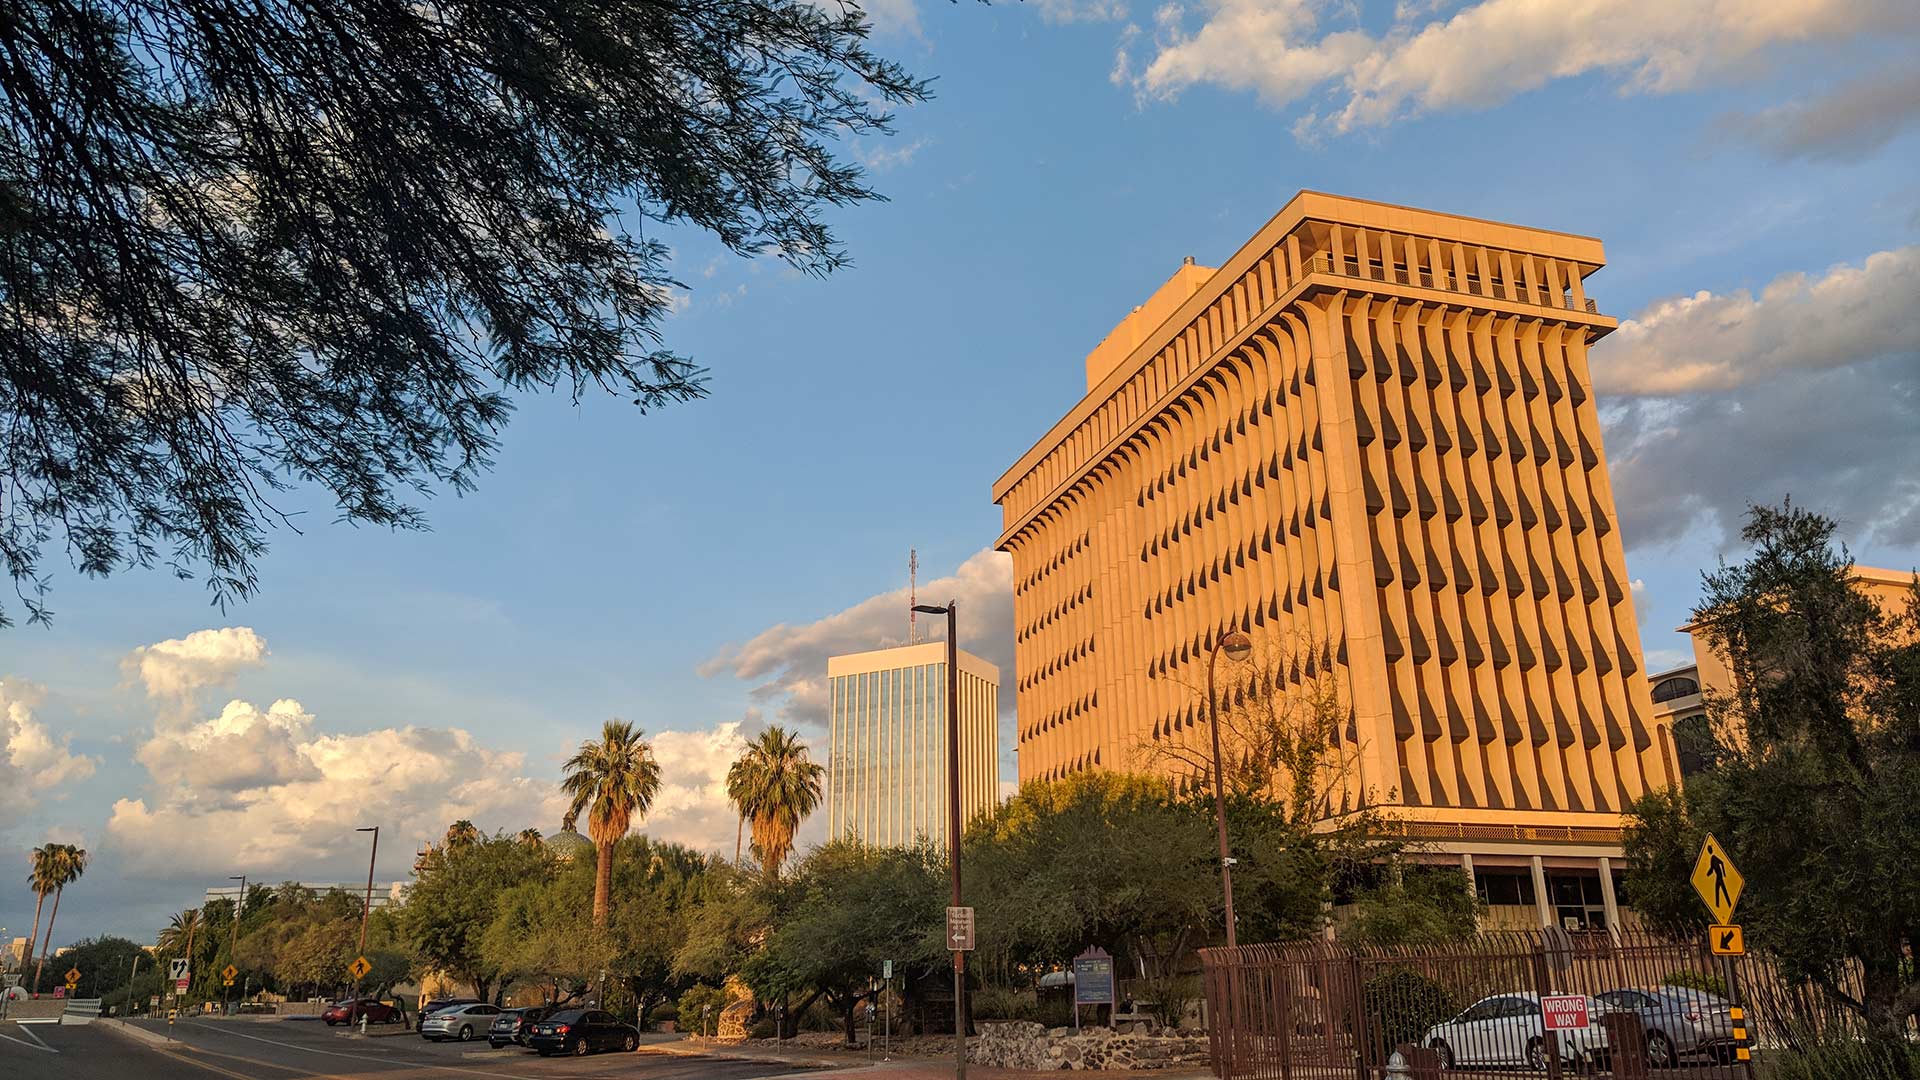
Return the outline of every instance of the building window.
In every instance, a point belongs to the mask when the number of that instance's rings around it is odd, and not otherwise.
[[[1475,889],[1482,901],[1490,906],[1531,906],[1535,904],[1535,895],[1530,872],[1489,872],[1475,871]]]
[[[1684,677],[1673,677],[1661,681],[1652,690],[1652,702],[1659,703],[1669,701],[1677,698],[1699,694],[1699,685],[1695,680]]]

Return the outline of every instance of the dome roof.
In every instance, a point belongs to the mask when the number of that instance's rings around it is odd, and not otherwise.
[[[576,831],[562,829],[545,838],[543,842],[551,853],[558,858],[569,859],[581,851],[592,847],[591,841]]]

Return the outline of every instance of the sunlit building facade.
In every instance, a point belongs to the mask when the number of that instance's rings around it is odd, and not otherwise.
[[[907,846],[923,838],[944,846],[948,835],[948,763],[946,643],[933,642],[829,658],[830,738],[826,800],[829,835],[877,846]],[[962,650],[959,655],[960,799],[963,822],[970,822],[996,805],[999,786],[997,717],[1000,674],[995,666]]]
[[[1327,794],[1326,814],[1384,807],[1413,835],[1484,874],[1518,875],[1541,921],[1563,922],[1560,877],[1591,881],[1601,920],[1618,921],[1610,861],[1619,854],[1620,814],[1640,793],[1675,782],[1670,736],[1652,714],[1588,364],[1588,347],[1617,326],[1584,292],[1605,257],[1597,239],[1303,191],[1218,269],[1185,264],[1086,358],[1087,395],[993,485],[1015,578],[1018,769],[1022,782],[1099,768],[1181,770],[1142,748],[1207,739],[1202,687],[1211,650],[1226,631],[1314,646],[1292,679],[1333,678],[1348,714],[1336,737],[1344,770]],[[1223,692],[1246,692],[1251,675],[1222,663]]]

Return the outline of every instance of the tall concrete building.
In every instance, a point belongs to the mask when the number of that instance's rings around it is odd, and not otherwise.
[[[1019,775],[1023,781],[1094,768],[1153,768],[1142,746],[1207,739],[1202,687],[1210,651],[1227,630],[1317,646],[1296,679],[1331,673],[1349,713],[1337,740],[1345,769],[1327,811],[1390,807],[1411,833],[1494,874],[1522,867],[1514,893],[1555,923],[1554,898],[1564,893],[1616,920],[1609,858],[1618,854],[1620,811],[1641,792],[1675,782],[1668,732],[1653,719],[1588,368],[1588,346],[1618,325],[1586,297],[1584,280],[1604,264],[1601,242],[1591,238],[1302,191],[1218,269],[1185,264],[1086,357],[1087,394],[993,485],[1005,525],[996,545],[1014,557]],[[1223,693],[1252,677],[1222,662]],[[1576,885],[1548,887],[1556,867]]]
[[[826,800],[830,838],[850,837],[875,846],[909,845],[923,837],[944,846],[948,833],[948,763],[946,643],[933,642],[829,658],[830,738]],[[998,797],[998,668],[962,650],[959,656],[960,798],[964,823],[995,807]]]

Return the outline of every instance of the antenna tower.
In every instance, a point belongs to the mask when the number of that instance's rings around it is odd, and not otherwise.
[[[917,632],[917,612],[913,609],[917,603],[917,549],[910,549],[909,568],[910,579],[909,602],[909,645],[918,643]]]

